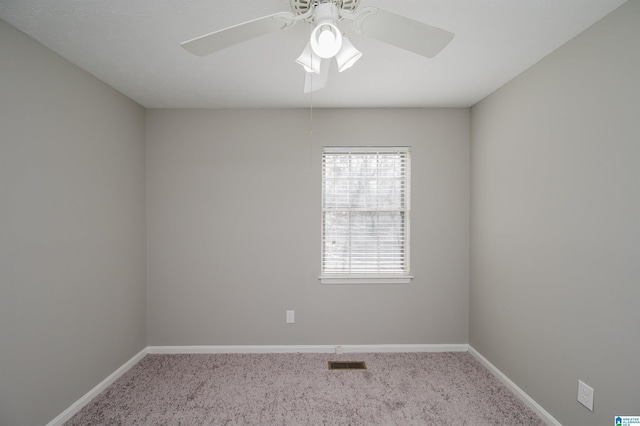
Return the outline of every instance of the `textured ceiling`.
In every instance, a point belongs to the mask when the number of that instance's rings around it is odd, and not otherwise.
[[[304,72],[294,61],[305,45],[312,26],[300,23],[288,30],[270,34],[205,57],[194,56],[180,46],[180,42],[220,29],[269,14],[290,10],[289,0],[46,0],[1,0],[0,17],[67,59],[147,108],[285,108],[308,107],[312,100],[314,107],[467,107],[476,103],[627,0],[361,0],[361,6],[376,6],[456,33],[452,42],[436,58],[428,59],[354,33],[349,22],[343,21],[339,26],[365,56],[352,68],[340,74],[333,64],[326,89],[311,94],[303,94]]]

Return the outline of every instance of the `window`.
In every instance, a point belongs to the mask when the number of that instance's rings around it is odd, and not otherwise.
[[[327,147],[323,149],[322,166],[322,231],[321,282],[326,283],[407,283],[412,278],[409,274],[409,225],[410,203],[410,153],[408,147],[387,147],[331,148]]]

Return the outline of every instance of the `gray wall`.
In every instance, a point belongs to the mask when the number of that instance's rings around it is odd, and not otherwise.
[[[4,22],[0,20],[0,425],[45,425],[145,346],[145,110],[88,74],[59,57]]]
[[[477,105],[472,108],[472,249],[470,307],[470,343],[564,425],[612,425],[614,415],[637,414],[640,407],[640,308],[640,122],[640,1],[630,1]],[[593,414],[576,401],[578,378],[595,388],[595,410]]]
[[[313,110],[313,140],[310,136],[310,114],[308,110],[149,110],[147,116],[148,226],[148,339],[150,345],[317,344],[464,344],[468,339],[469,155],[469,110]],[[319,280],[320,232],[320,154],[322,145],[407,145],[412,147],[411,263],[414,280],[410,285],[320,285]],[[286,309],[296,310],[296,324],[285,324]]]

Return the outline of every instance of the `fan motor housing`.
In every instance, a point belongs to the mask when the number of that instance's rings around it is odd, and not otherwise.
[[[294,0],[290,0],[291,8],[295,14],[300,15],[306,13],[311,7],[315,7],[317,4],[322,3],[329,2],[334,4],[340,9],[345,10],[352,13],[356,10],[360,3],[360,0]]]

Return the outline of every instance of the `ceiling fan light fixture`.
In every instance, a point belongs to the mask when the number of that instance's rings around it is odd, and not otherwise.
[[[353,66],[363,55],[350,41],[346,36],[343,36],[342,41],[342,47],[336,55],[336,60],[339,72],[343,72]]]
[[[310,44],[315,54],[321,58],[330,58],[336,55],[339,51],[342,45],[343,36],[333,21],[327,20],[319,23],[313,30],[310,39]]]
[[[339,29],[337,25],[345,19],[351,21],[356,33],[372,38],[431,59],[450,43],[455,34],[416,20],[371,6],[367,6],[356,12],[361,0],[290,0],[293,12],[280,12],[247,21],[188,40],[180,44],[188,51],[199,56],[205,56],[270,33],[289,29],[298,22],[305,22],[314,26],[304,50],[296,60],[305,70],[305,93],[324,87],[330,67],[331,59],[335,57],[339,72],[349,69],[362,57],[362,53],[355,48]]]
[[[306,72],[312,72],[318,74],[320,73],[321,58],[317,56],[314,52],[311,47],[310,42],[307,43],[303,51],[300,55],[296,60],[296,63],[300,64],[304,68]]]

